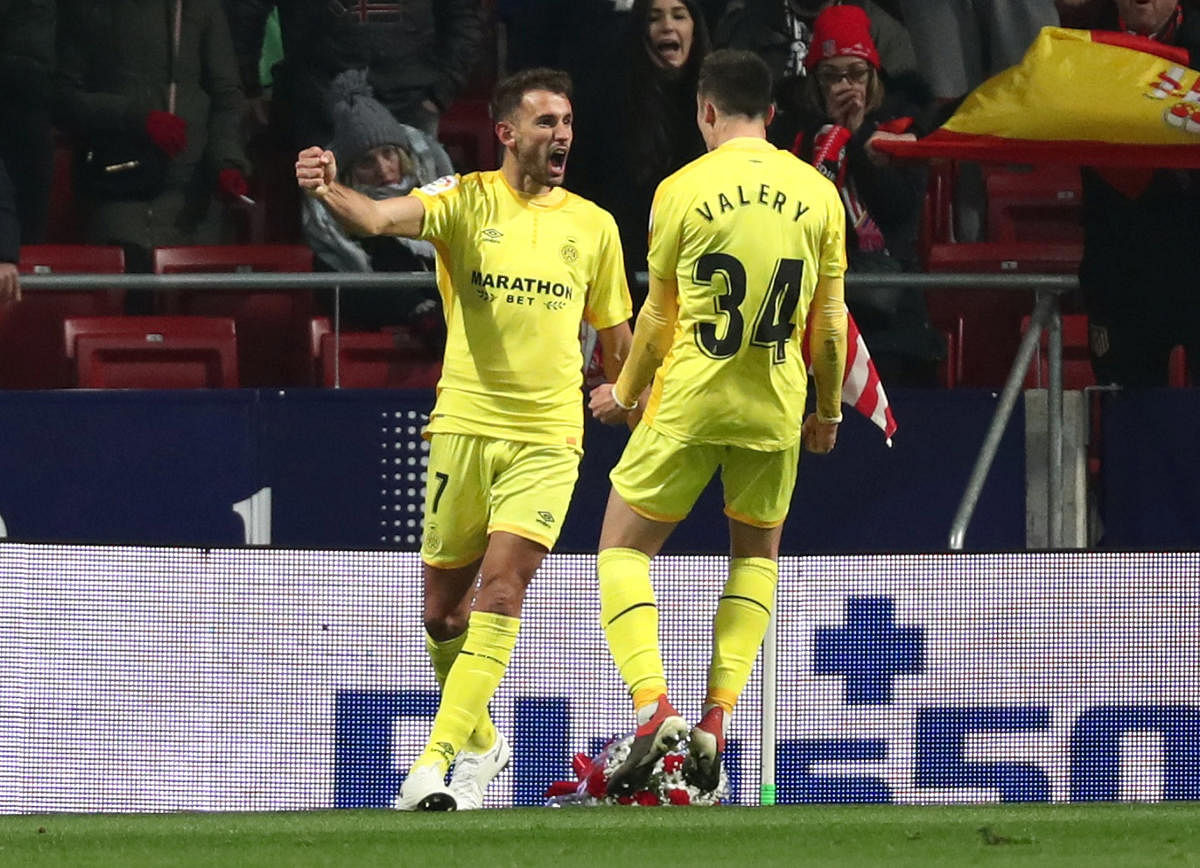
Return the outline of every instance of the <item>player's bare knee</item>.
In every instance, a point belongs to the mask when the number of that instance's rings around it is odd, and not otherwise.
[[[513,569],[502,569],[494,571],[485,571],[482,577],[475,604],[475,609],[515,617],[519,616],[529,580]]]

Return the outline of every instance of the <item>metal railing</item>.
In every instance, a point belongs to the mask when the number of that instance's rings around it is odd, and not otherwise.
[[[1023,337],[950,528],[948,543],[950,550],[962,550],[968,528],[1043,331],[1047,333],[1048,405],[1047,499],[1049,510],[1048,539],[1050,549],[1062,548],[1063,417],[1061,296],[1079,288],[1075,275],[951,273],[910,273],[880,274],[849,273],[845,282],[852,288],[985,289],[1036,293],[1031,326]],[[171,291],[190,290],[228,291],[333,289],[335,357],[339,354],[341,290],[345,289],[391,287],[430,288],[434,283],[433,273],[247,273],[196,273],[161,275],[135,274],[32,274],[21,276],[22,290],[45,291],[72,291],[106,289]],[[643,271],[634,277],[644,287],[649,277]]]

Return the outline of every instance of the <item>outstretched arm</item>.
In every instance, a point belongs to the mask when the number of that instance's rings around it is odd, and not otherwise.
[[[318,147],[311,147],[299,152],[296,164],[297,183],[305,192],[321,201],[330,212],[351,232],[358,235],[394,235],[408,237],[419,237],[426,209],[419,198],[410,195],[379,200],[374,200],[338,182],[336,161],[332,152]]]

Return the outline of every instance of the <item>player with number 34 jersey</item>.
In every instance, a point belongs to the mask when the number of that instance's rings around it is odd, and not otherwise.
[[[602,622],[612,656],[628,688],[638,722],[627,755],[606,781],[610,795],[630,795],[645,785],[661,758],[684,738],[688,725],[671,703],[659,644],[659,621],[649,564],[716,472],[720,474],[730,531],[729,574],[717,602],[709,673],[699,722],[691,729],[682,775],[691,786],[714,793],[723,785],[722,757],[731,714],[748,678],[774,604],[782,524],[789,510],[801,448],[827,453],[836,445],[847,334],[843,284],[845,265],[843,208],[836,188],[815,169],[765,141],[773,113],[770,70],[757,54],[725,49],[706,57],[698,81],[697,122],[708,152],[661,182],[652,206],[649,253],[650,290],[635,327],[631,353],[615,384],[596,386],[589,401],[594,416],[608,423],[626,420],[654,378],[644,415],[610,476],[613,486],[601,531],[597,561]],[[803,419],[808,371],[801,350],[807,332],[816,384],[816,413]]]
[[[798,440],[808,378],[800,347],[819,276],[842,278],[845,268],[843,207],[836,191],[815,169],[760,138],[735,138],[685,166],[660,184],[651,211],[649,270],[652,277],[677,282],[678,314],[673,343],[657,375],[642,423],[674,439],[779,450]],[[840,415],[840,395],[831,393],[818,413],[829,419]]]

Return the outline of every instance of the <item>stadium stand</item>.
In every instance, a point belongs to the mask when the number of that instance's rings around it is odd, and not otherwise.
[[[63,245],[84,243],[83,222],[83,213],[75,195],[73,178],[76,146],[73,140],[61,131],[55,133],[46,242]]]
[[[1064,389],[1084,389],[1097,385],[1091,366],[1089,352],[1087,316],[1083,314],[1068,314],[1062,316],[1062,364]],[[1047,388],[1048,382],[1047,335],[1043,332],[1038,351],[1035,355],[1025,381],[1025,388]],[[1168,385],[1173,388],[1183,388],[1190,385],[1185,351],[1182,346],[1176,346],[1169,357],[1168,366]],[[1031,321],[1030,317],[1023,317],[1020,331],[1023,336],[1028,329]]]
[[[19,304],[0,306],[0,389],[33,389],[66,388],[72,385],[72,369],[62,350],[63,320],[68,317],[119,315],[122,310],[124,292],[105,287],[99,280],[96,290],[29,292]],[[125,270],[123,249],[115,246],[45,244],[23,246],[20,251],[19,271],[26,274],[76,273],[119,274]]]
[[[1087,320],[1083,314],[1062,315],[1062,373],[1064,389],[1081,390],[1097,384],[1091,367],[1088,345]],[[1035,354],[1025,379],[1025,388],[1048,388],[1048,349],[1048,335],[1043,330],[1038,350]],[[1021,321],[1020,334],[1024,335],[1030,326],[1032,317],[1026,316]]]
[[[328,318],[317,317],[312,319],[310,334],[315,351],[314,364],[320,375],[320,385],[327,387],[354,388],[434,388],[441,373],[441,361],[421,340],[404,327],[393,327],[377,332],[343,332],[339,337],[333,333]]]
[[[932,245],[953,243],[953,185],[954,163],[949,161],[939,161],[930,164],[918,238],[918,253],[922,264],[927,263]]]
[[[1078,167],[1049,165],[1035,167],[1005,166],[984,166],[987,195],[987,226],[988,240],[994,242],[1082,242],[1081,208],[1082,192]]]
[[[931,321],[934,328],[942,335],[947,347],[946,358],[938,363],[938,382],[943,388],[952,389],[958,386],[962,379],[963,372],[962,363],[962,349],[965,318],[960,314],[952,314],[948,315],[943,312],[941,318]]]
[[[309,291],[287,290],[248,291],[221,290],[218,282],[211,290],[164,292],[155,306],[164,315],[218,316],[232,317],[236,321],[241,383],[247,387],[269,386],[312,385],[305,334],[314,308],[313,294]],[[313,252],[305,245],[263,244],[243,245],[161,247],[154,249],[152,261],[154,274],[170,274],[192,272],[226,273],[231,272],[312,272]]]
[[[203,388],[238,388],[236,327],[233,318],[186,316],[120,316],[116,317],[71,317],[64,320],[63,331],[66,355],[75,362],[75,384],[81,388],[131,388],[154,389]]]
[[[962,375],[959,384],[967,386],[994,387],[1002,385],[1012,364],[1020,339],[1020,321],[1032,311],[1033,297],[1029,292],[973,289],[927,289],[925,294],[931,320],[943,329],[958,316],[964,318],[960,346]],[[1082,251],[1081,245],[1071,242],[980,242],[976,243],[935,243],[930,246],[925,268],[930,273],[1068,274],[1076,272]]]
[[[490,118],[487,99],[463,97],[455,101],[439,119],[437,139],[445,149],[457,171],[463,173],[479,170],[488,171],[499,167],[500,155],[494,125]]]

